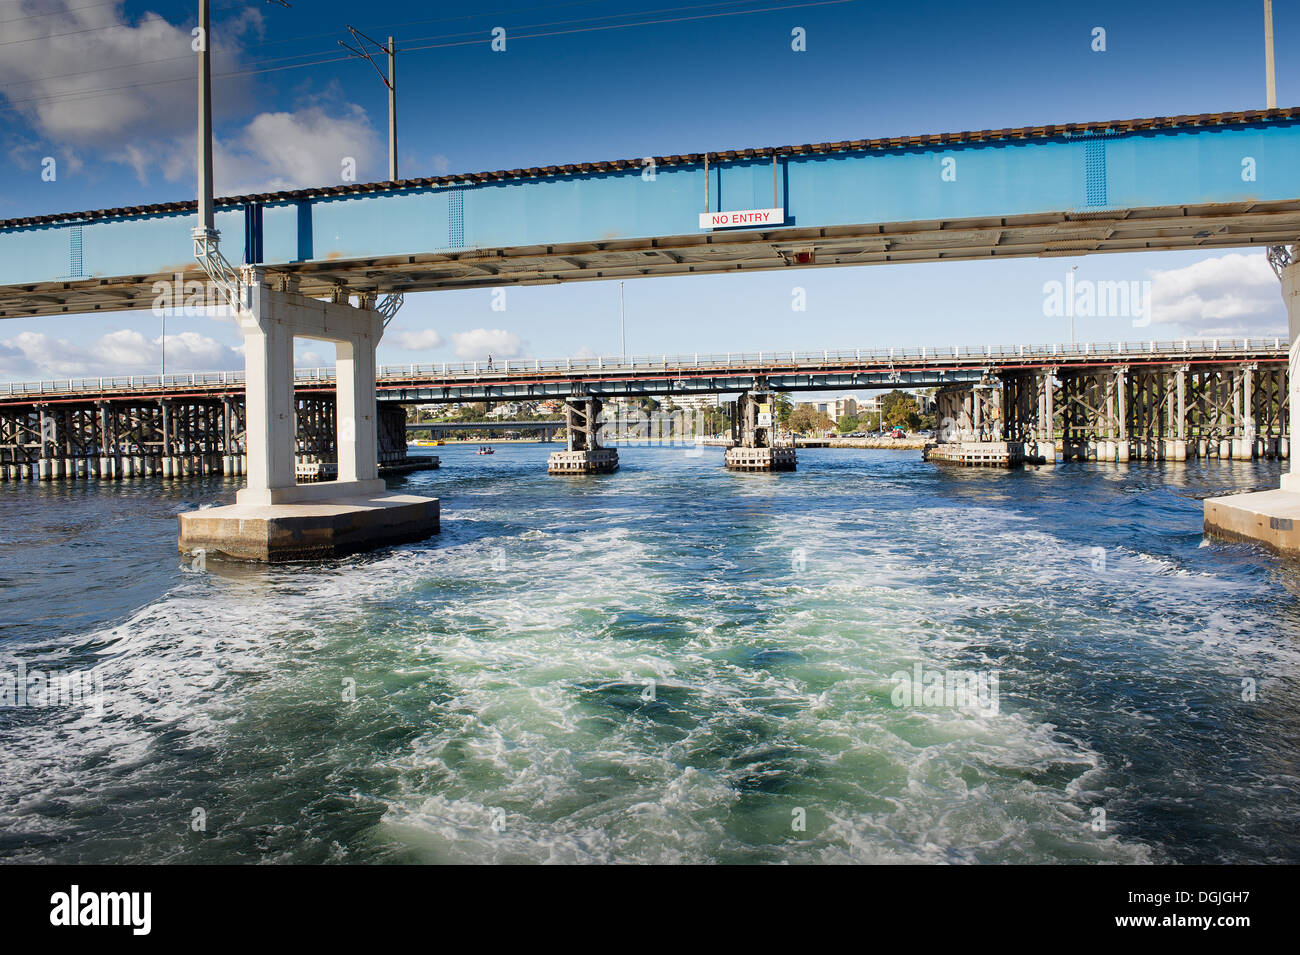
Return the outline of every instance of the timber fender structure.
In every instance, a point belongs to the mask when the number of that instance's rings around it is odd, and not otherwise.
[[[999,441],[964,441],[945,444],[929,444],[923,450],[923,461],[952,464],[963,466],[1012,468],[1026,463],[1046,463],[1046,458],[1038,456],[1031,451],[1027,453],[1025,445],[1021,442]]]
[[[583,475],[613,473],[619,469],[618,453],[616,449],[599,448],[592,450],[559,451],[551,453],[548,459],[548,473],[554,475]]]
[[[731,447],[725,453],[725,465],[728,470],[739,471],[796,471],[796,450],[792,447]]]

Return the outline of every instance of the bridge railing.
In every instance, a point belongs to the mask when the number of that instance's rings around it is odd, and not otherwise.
[[[495,362],[477,361],[384,365],[377,370],[380,380],[396,381],[434,377],[476,379],[488,377],[512,378],[529,373],[552,375],[630,372],[721,370],[740,368],[778,369],[791,367],[833,369],[859,366],[980,359],[1074,360],[1096,357],[1110,358],[1156,354],[1186,356],[1271,353],[1285,355],[1289,347],[1286,340],[1277,337],[1258,339],[1196,339],[1037,345],[934,346],[800,351],[770,351],[646,356],[545,359],[512,359]],[[183,374],[73,378],[0,384],[0,396],[35,397],[46,394],[135,391],[145,392],[188,388],[213,389],[245,383],[242,370]],[[295,384],[327,383],[335,380],[335,368],[295,368]]]
[[[650,356],[504,360],[489,364],[483,361],[386,365],[379,368],[380,377],[392,379],[440,377],[515,377],[528,373],[600,373],[731,368],[736,366],[761,367],[820,367],[851,364],[981,359],[1042,358],[1080,359],[1095,356],[1107,357],[1140,356],[1147,354],[1201,354],[1257,352],[1286,353],[1287,343],[1279,338],[1260,339],[1193,339],[1162,341],[1081,343],[1073,345],[1009,345],[909,347],[808,351],[770,351]]]

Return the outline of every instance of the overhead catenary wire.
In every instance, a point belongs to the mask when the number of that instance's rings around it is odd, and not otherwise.
[[[51,11],[46,13],[33,14],[26,16],[0,20],[0,25],[20,22],[52,16],[63,15],[77,11],[118,4],[122,0],[101,0],[101,2],[90,4],[83,6]]]
[[[710,19],[852,3],[856,0],[807,0],[799,3],[668,17],[661,17],[621,24],[597,24],[567,29],[533,33],[514,33],[509,36],[514,40],[550,37]],[[141,88],[192,81],[193,76],[185,76],[124,84],[113,87],[66,91],[21,99],[9,99],[0,110],[12,110],[19,106],[52,102],[75,101],[94,98],[128,89]],[[348,61],[354,57],[334,55],[304,62],[272,66],[257,66],[214,74],[214,78],[233,78]],[[470,34],[446,34],[447,41],[403,48],[407,53],[474,45],[484,42],[480,30]],[[704,8],[722,5],[714,3],[660,9],[664,13]],[[527,30],[573,22],[585,22],[586,18],[572,21],[556,21],[551,24],[534,24],[515,29]],[[265,63],[296,59],[313,54],[305,53],[260,62]],[[749,0],[730,0],[735,3]],[[186,56],[174,59],[191,59]]]

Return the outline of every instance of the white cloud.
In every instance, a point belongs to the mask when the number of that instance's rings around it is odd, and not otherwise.
[[[1183,268],[1151,272],[1152,322],[1179,326],[1189,333],[1207,337],[1287,336],[1287,323],[1278,280],[1262,253],[1233,253],[1206,259]]]
[[[295,367],[308,368],[320,368],[331,367],[336,363],[336,358],[328,358],[319,352],[313,350],[309,350],[297,354],[294,359]]]
[[[284,190],[343,181],[344,163],[350,159],[355,165],[357,181],[365,180],[364,171],[372,166],[378,151],[377,135],[364,111],[357,104],[343,104],[333,116],[319,104],[293,112],[263,113],[255,117],[237,137],[214,148],[214,166],[218,192],[226,194]]]
[[[109,151],[189,132],[192,141],[194,122],[194,54],[189,24],[173,25],[154,12],[142,13],[134,23],[123,14],[118,3],[89,4],[72,0],[37,0],[18,7],[24,16],[6,25],[4,54],[0,59],[0,92],[38,131],[54,142]],[[261,12],[250,7],[233,19],[214,23],[213,74],[233,71],[240,66],[239,44],[244,35],[261,27]],[[222,107],[237,105],[248,96],[249,81],[231,78],[220,83]]]
[[[60,173],[75,173],[87,155],[129,166],[142,184],[158,176],[170,182],[191,180],[195,167],[194,54],[188,19],[175,26],[155,13],[143,13],[132,22],[115,3],[89,5],[79,0],[30,0],[18,8],[25,16],[6,26],[0,66],[0,94],[27,122],[44,143],[32,142],[16,131],[9,131],[9,153],[15,162],[32,167],[49,149],[58,153]],[[343,158],[354,158],[356,181],[371,179],[383,163],[379,138],[362,108],[346,100],[336,82],[317,95],[300,94],[298,108],[248,116],[257,101],[255,76],[222,76],[248,67],[243,42],[262,30],[262,12],[251,6],[233,18],[213,23],[214,112],[220,124],[214,132],[214,185],[218,195],[262,192],[343,182]]]
[[[433,329],[425,329],[421,330],[409,330],[399,332],[393,337],[399,348],[410,351],[421,351],[434,349],[445,343],[442,335]]]
[[[490,355],[496,358],[511,358],[519,355],[524,342],[517,335],[506,330],[481,328],[465,332],[453,333],[451,337],[458,357],[469,360],[485,358]]]
[[[24,332],[0,342],[0,374],[11,379],[65,377],[90,377],[158,373],[162,356],[161,337],[147,338],[139,332],[129,329],[119,329],[105,334],[90,347],[68,339],[56,339],[39,332]],[[243,367],[241,352],[192,330],[166,336],[167,370],[169,374],[196,371],[236,370]]]

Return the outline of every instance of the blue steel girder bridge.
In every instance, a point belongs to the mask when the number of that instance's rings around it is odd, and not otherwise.
[[[1287,455],[1288,383],[1281,343],[1205,352],[1203,345],[1122,349],[1113,354],[1011,353],[812,356],[758,353],[716,362],[673,361],[471,369],[416,366],[375,376],[374,348],[406,292],[753,270],[1267,245],[1296,329],[1299,323],[1300,107],[939,134],[630,159],[239,196],[216,200],[216,224],[232,263],[215,253],[190,201],[0,220],[0,319],[177,306],[214,287],[238,307],[245,342],[244,421],[238,421],[239,377],[4,396],[8,432],[0,441],[21,473],[58,474],[96,454],[99,473],[117,474],[121,456],[148,470],[247,466],[247,485],[233,511],[193,522],[223,529],[188,539],[217,547],[242,524],[240,506],[266,506],[379,493],[374,460],[403,440],[400,403],[564,396],[569,449],[551,463],[557,474],[616,469],[616,455],[595,440],[600,400],[615,395],[738,392],[728,466],[768,470],[794,467],[794,451],[773,448],[769,391],[931,386],[957,445],[1037,447],[1037,457],[1055,459],[1057,436],[1066,457],[1125,459]],[[340,348],[339,380],[295,381],[291,361],[294,336],[330,339]],[[295,483],[293,455],[330,453],[338,456],[338,483],[314,490]],[[140,412],[114,417],[126,401]]]
[[[1289,451],[1287,341],[1274,338],[993,346],[780,351],[619,358],[511,359],[489,367],[483,362],[392,365],[378,368],[379,460],[391,468],[403,463],[407,432],[522,428],[554,433],[567,422],[406,423],[405,404],[536,400],[548,398],[600,402],[609,398],[935,387],[943,441],[1009,441],[1036,446],[1059,443],[1066,457],[1101,460],[1284,457]],[[127,476],[136,474],[243,473],[247,450],[243,371],[156,376],[121,376],[0,384],[0,478]],[[297,369],[294,382],[295,454],[299,464],[331,463],[337,452],[334,369]]]
[[[339,299],[429,290],[787,268],[1029,256],[1068,256],[1104,252],[1286,245],[1300,239],[1300,108],[1291,108],[885,138],[596,162],[229,197],[217,200],[216,223],[235,266],[258,266],[271,287]],[[151,308],[160,297],[155,282],[201,281],[206,277],[189,255],[197,204],[184,201],[0,220],[0,318]]]

